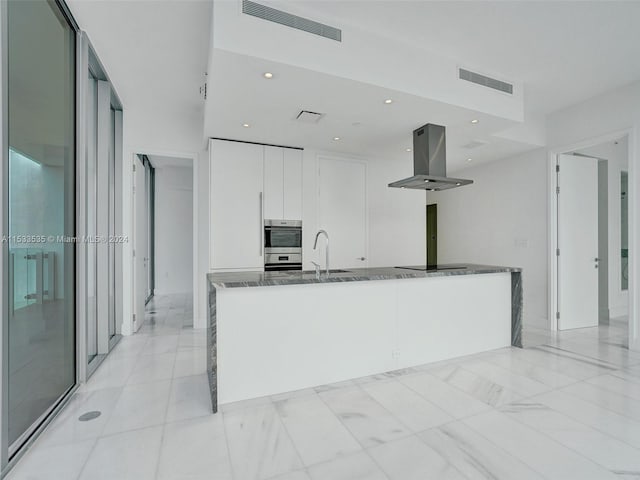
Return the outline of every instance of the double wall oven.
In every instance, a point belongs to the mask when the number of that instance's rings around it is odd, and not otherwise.
[[[286,220],[268,219],[264,221],[265,263],[264,267],[265,271],[302,270],[302,221],[298,220]]]

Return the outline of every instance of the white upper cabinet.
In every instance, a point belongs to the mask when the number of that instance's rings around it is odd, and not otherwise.
[[[269,146],[265,146],[264,169],[264,185],[265,205],[264,214],[266,219],[302,220],[302,150]]]
[[[288,220],[302,220],[302,177],[303,151],[294,149],[283,149],[283,175],[284,179],[283,200],[283,219]]]
[[[263,170],[265,150],[263,146],[230,141],[210,140],[210,159],[211,239],[210,268],[219,270],[234,269],[259,270],[264,267],[263,250]]]
[[[284,165],[283,161],[284,149],[279,147],[265,146],[264,163],[264,215],[266,219],[283,219],[284,211],[284,197],[283,193],[284,189]]]

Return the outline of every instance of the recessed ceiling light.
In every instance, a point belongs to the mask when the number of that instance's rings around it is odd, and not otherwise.
[[[406,148],[407,153],[408,152],[411,152],[413,150],[410,148]]]
[[[251,126],[247,123],[243,123],[242,125],[244,128],[248,128]]]
[[[270,72],[266,72],[263,74],[264,78],[269,79],[273,78],[273,74]]]
[[[470,123],[473,124],[478,124],[479,122],[479,120],[477,119],[472,119]]]
[[[458,182],[457,181],[456,186],[461,186],[461,184],[462,183]]]
[[[467,162],[471,162],[472,160],[472,158],[467,158]]]
[[[337,137],[333,137],[334,142],[335,141],[339,141],[340,139],[340,137],[339,137],[335,136]]]
[[[384,102],[385,104],[389,104],[393,103],[393,99],[385,99]]]
[[[407,189],[406,188],[405,186],[403,186],[399,188],[403,189]]]

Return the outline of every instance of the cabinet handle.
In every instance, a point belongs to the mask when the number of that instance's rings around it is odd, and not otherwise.
[[[366,260],[366,257],[359,257],[356,259],[362,261]]]
[[[264,223],[263,214],[264,216],[263,207],[263,192],[259,192],[259,209],[260,215],[259,214],[260,221],[259,223],[260,233],[259,237],[260,241],[259,250],[259,254],[262,258],[263,252],[263,245],[264,241],[263,237],[264,233]]]

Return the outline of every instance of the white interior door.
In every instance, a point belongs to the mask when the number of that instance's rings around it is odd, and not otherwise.
[[[367,258],[366,237],[367,233],[366,184],[366,166],[363,162],[321,157],[319,161],[319,228],[326,230],[330,238],[330,268],[354,268],[367,266]],[[320,264],[324,266],[324,241],[318,257]]]
[[[135,161],[134,184],[134,285],[134,310],[135,314],[134,331],[137,331],[144,321],[145,305],[148,290],[147,253],[148,242],[147,237],[148,228],[147,221],[147,195],[146,193],[145,168],[137,155]]]
[[[558,159],[559,170],[558,175],[558,245],[560,252],[558,259],[558,307],[559,315],[558,328],[562,330],[598,326],[598,161],[594,158],[570,155],[560,155]]]

